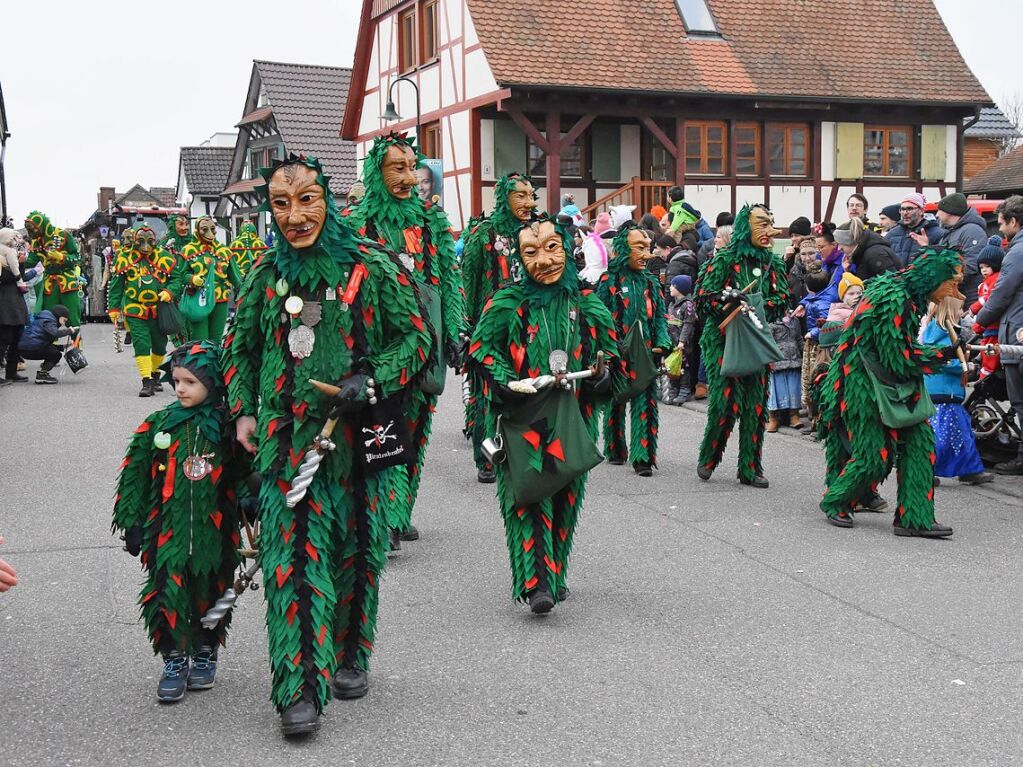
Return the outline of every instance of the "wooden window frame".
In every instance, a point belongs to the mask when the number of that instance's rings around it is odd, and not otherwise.
[[[419,37],[418,32],[417,5],[415,3],[398,13],[396,19],[396,32],[398,39],[398,70],[401,75],[415,70],[419,64]],[[408,19],[411,19],[411,31],[410,40],[406,40],[405,31],[405,24]]]
[[[419,29],[419,66],[424,66],[439,59],[439,40],[440,24],[439,20],[440,6],[439,0],[422,0],[418,4],[416,23]],[[427,52],[427,12],[429,8],[433,8],[433,52]]]
[[[763,139],[763,124],[759,122],[743,121],[734,123],[733,128],[735,132],[732,142],[735,166],[735,175],[742,178],[761,177],[764,170],[762,153]],[[754,132],[753,145],[753,158],[754,169],[752,173],[743,173],[739,171],[739,165],[740,159],[749,159],[748,155],[740,155],[739,148],[740,144],[738,131],[751,128]],[[746,147],[750,142],[741,142]]]
[[[442,137],[440,120],[431,123],[425,124],[421,127],[421,136],[419,142],[420,151],[425,157],[438,160],[441,156],[441,139]]]
[[[911,179],[915,177],[914,160],[916,129],[911,125],[888,125],[864,124],[864,159],[863,178],[886,178]],[[904,132],[906,136],[905,156],[906,173],[897,175],[890,172],[891,156],[892,147],[891,142],[891,133],[897,131]],[[868,146],[873,148],[874,144],[867,145],[867,135],[872,132],[878,132],[882,134],[881,148],[882,172],[878,174],[867,174],[866,169]]]
[[[684,163],[687,175],[700,176],[727,177],[729,166],[729,138],[728,123],[723,120],[687,120],[684,127],[685,131],[683,149],[685,158]],[[707,136],[710,128],[721,128],[721,171],[713,172],[708,170],[710,160],[708,150],[709,144],[719,142],[709,142]],[[689,138],[688,133],[691,128],[700,129],[700,152],[699,156],[689,154]],[[689,170],[689,163],[690,159],[697,159],[700,164],[700,170]]]
[[[572,146],[578,148],[579,155],[578,160],[579,174],[566,174],[564,169],[566,161],[574,161],[563,153],[560,158],[560,177],[564,179],[587,179],[593,174],[587,151],[588,143],[588,134],[585,132],[576,139]],[[546,153],[527,136],[526,154],[527,168],[528,175],[535,178],[546,178]],[[538,162],[540,166],[539,172],[534,172],[534,166]],[[566,136],[567,131],[561,131],[562,140]]]
[[[772,177],[799,178],[808,178],[810,174],[810,156],[812,131],[809,123],[768,122],[765,126],[766,143],[768,155],[765,170],[768,175]],[[794,131],[802,131],[804,135],[804,142],[803,173],[792,172],[792,155],[791,151],[792,143],[791,137]],[[781,173],[773,173],[770,167],[772,146],[770,139],[772,129],[782,131],[782,163],[785,170]]]

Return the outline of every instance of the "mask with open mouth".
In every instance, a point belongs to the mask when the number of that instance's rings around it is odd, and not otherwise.
[[[214,218],[205,216],[198,219],[196,223],[195,230],[196,237],[202,242],[206,244],[214,244],[216,237],[216,223]]]
[[[634,270],[641,271],[645,268],[646,264],[653,256],[650,248],[651,242],[649,238],[643,230],[639,229],[633,229],[628,232],[627,238],[627,242],[629,249],[629,267]]]
[[[295,163],[284,165],[276,169],[269,178],[268,186],[270,207],[277,226],[289,244],[296,249],[308,248],[316,243],[322,231],[327,211],[326,194],[318,179],[318,171],[303,164]]]
[[[380,171],[385,187],[392,196],[398,199],[409,199],[415,191],[418,183],[416,168],[418,161],[417,152],[409,145],[395,144],[388,147],[380,166]]]
[[[755,206],[750,209],[749,218],[750,238],[753,245],[760,248],[772,248],[773,240],[782,232],[774,227],[773,216],[769,210],[762,206]]]
[[[566,259],[563,236],[557,229],[554,223],[548,220],[535,222],[520,229],[518,237],[520,257],[525,268],[531,279],[542,285],[553,285],[560,281],[565,269]]]

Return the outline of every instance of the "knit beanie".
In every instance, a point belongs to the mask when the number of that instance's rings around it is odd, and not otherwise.
[[[879,212],[891,220],[896,222],[900,221],[900,215],[899,204],[895,203],[884,207]]]
[[[811,233],[811,222],[807,217],[801,216],[792,221],[789,227],[789,235],[809,236]]]
[[[50,312],[59,320],[60,318],[69,319],[69,310],[65,306],[61,304],[57,304],[50,309]]]
[[[977,266],[979,267],[986,264],[990,266],[995,273],[1000,272],[1004,256],[1004,252],[999,246],[988,244],[980,252],[977,259]]]
[[[922,209],[926,207],[926,199],[923,194],[914,192],[903,196],[902,203],[908,203]]]
[[[962,216],[968,212],[969,208],[966,196],[960,192],[956,192],[943,197],[937,204],[938,209],[951,215]]]
[[[844,301],[844,297],[849,287],[856,285],[862,289],[864,285],[862,280],[852,273],[847,271],[843,275],[839,283],[838,288],[839,299]]]
[[[670,284],[680,293],[684,295],[690,294],[692,290],[692,278],[687,275],[678,275],[673,277]]]

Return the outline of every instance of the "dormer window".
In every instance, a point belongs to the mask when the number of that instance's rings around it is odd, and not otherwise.
[[[687,33],[701,35],[715,35],[719,34],[708,6],[706,0],[676,0],[676,4],[683,21]]]

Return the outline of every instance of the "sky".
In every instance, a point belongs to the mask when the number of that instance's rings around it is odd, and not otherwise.
[[[361,0],[182,0],[114,2],[107,0],[4,0],[1,18],[4,30],[0,51],[0,77],[11,134],[6,159],[8,207],[18,226],[31,209],[44,210],[58,226],[80,226],[95,209],[98,187],[114,185],[120,193],[139,183],[145,187],[177,185],[179,147],[199,144],[217,131],[231,131],[241,117],[253,59],[350,67],[353,61]],[[967,62],[996,103],[1023,95],[1014,75],[1015,23],[1020,0],[934,0]],[[870,5],[873,0],[832,0]]]

